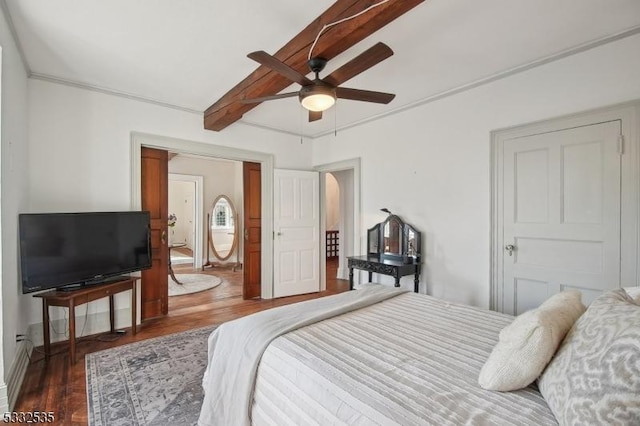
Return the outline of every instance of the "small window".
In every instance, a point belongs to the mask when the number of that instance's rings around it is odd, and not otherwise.
[[[227,227],[227,210],[224,206],[219,204],[216,208],[215,215],[215,223],[216,227]]]
[[[220,229],[221,228],[230,228],[234,226],[233,212],[230,205],[226,199],[221,199],[216,202],[213,210],[212,227]]]

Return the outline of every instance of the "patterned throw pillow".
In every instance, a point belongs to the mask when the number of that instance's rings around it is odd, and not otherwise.
[[[555,356],[538,381],[539,389],[554,414],[561,425],[640,425],[640,306],[623,289],[604,293],[595,300],[578,320],[566,337]]]

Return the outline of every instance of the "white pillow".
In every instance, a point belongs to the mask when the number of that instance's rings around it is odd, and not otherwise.
[[[640,303],[640,287],[623,287],[626,292],[635,302]]]
[[[533,382],[543,371],[567,333],[575,322],[586,309],[581,300],[581,295],[579,291],[572,290],[559,293],[554,295],[537,308],[522,314],[500,332],[499,340],[480,372],[478,383],[484,389],[500,391],[509,391],[524,388]]]

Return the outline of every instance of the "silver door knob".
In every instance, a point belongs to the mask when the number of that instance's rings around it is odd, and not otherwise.
[[[517,248],[514,245],[510,244],[504,247],[507,252],[508,252],[509,256],[511,256],[513,255],[513,251]]]

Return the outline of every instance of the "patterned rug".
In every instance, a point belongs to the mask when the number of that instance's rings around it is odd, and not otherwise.
[[[222,283],[222,279],[214,275],[202,274],[175,274],[176,278],[181,284],[178,284],[172,280],[170,274],[168,278],[169,287],[168,285],[169,296],[176,296],[194,293],[214,288]]]
[[[214,327],[206,327],[151,339],[89,354],[86,357],[86,378],[87,384],[88,424],[93,426],[166,425],[196,425],[203,399],[201,382],[207,361],[207,339]]]

